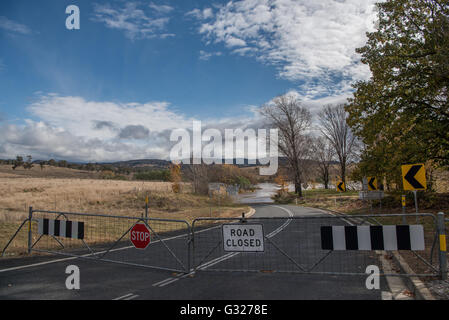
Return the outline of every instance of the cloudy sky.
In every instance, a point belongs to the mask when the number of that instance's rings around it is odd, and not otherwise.
[[[75,161],[109,161],[148,158],[168,159],[170,144],[169,138],[171,130],[192,127],[192,120],[200,120],[211,129],[256,127],[260,120],[256,109],[278,95],[292,91],[315,113],[322,104],[344,101],[351,93],[351,82],[370,77],[369,69],[361,63],[354,49],[365,44],[367,31],[372,31],[376,17],[373,0],[274,0],[194,1],[142,0],[138,1],[52,0],[31,1],[19,0],[1,0],[0,5],[0,159],[13,158],[18,154],[32,155],[34,159],[63,159]],[[66,29],[66,6],[76,4],[80,10],[80,30]]]

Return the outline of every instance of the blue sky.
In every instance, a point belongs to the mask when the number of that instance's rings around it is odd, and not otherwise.
[[[167,132],[175,128],[188,126],[192,119],[201,120],[210,127],[247,126],[260,120],[254,110],[279,94],[293,92],[314,110],[324,103],[342,101],[351,94],[351,82],[369,77],[369,70],[361,64],[353,49],[364,44],[366,31],[371,30],[375,16],[372,1],[362,0],[333,1],[249,0],[233,1],[102,1],[49,1],[2,0],[0,4],[0,158],[13,157],[17,154],[32,154],[35,159],[53,157],[81,161],[106,161],[167,156]],[[67,5],[76,4],[80,10],[80,30],[68,30],[65,26]],[[123,135],[131,128],[139,129],[139,135]]]

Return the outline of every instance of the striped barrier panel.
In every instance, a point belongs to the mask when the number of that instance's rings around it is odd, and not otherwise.
[[[42,235],[46,235],[57,236],[75,239],[84,239],[84,222],[73,221],[65,220],[56,220],[44,218],[40,218],[38,221],[38,233]]]
[[[424,230],[422,225],[385,225],[383,226],[321,226],[321,244],[322,250],[383,250],[387,251],[404,250],[425,250],[424,237]]]

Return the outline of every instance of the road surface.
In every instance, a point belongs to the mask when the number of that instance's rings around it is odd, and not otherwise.
[[[365,285],[366,276],[321,275],[275,272],[275,268],[288,271],[296,268],[295,262],[306,268],[310,267],[318,256],[320,244],[314,240],[300,251],[310,259],[294,254],[299,247],[298,240],[305,236],[304,232],[310,233],[313,228],[300,220],[296,221],[288,218],[323,215],[323,211],[295,206],[277,206],[265,204],[254,206],[256,212],[253,218],[282,218],[264,222],[264,231],[273,244],[270,250],[263,257],[245,254],[239,254],[229,257],[219,250],[206,259],[203,270],[186,275],[165,271],[148,269],[105,262],[61,257],[29,257],[18,259],[0,259],[0,299],[175,299],[201,300],[216,299],[256,299],[277,299],[281,300],[298,299],[382,299],[389,290],[385,280],[382,276],[380,290],[368,290]],[[364,258],[371,261],[360,261],[355,255],[344,258],[330,255],[316,270],[336,269],[351,272],[360,263],[377,263],[376,257]],[[68,290],[65,285],[66,277],[65,270],[68,265],[78,265],[81,275],[81,290]],[[201,232],[201,240],[213,241],[219,233],[219,227]],[[254,269],[262,272],[227,272],[221,271],[240,268]],[[199,263],[200,256],[208,250],[204,247],[195,251],[195,262]],[[125,249],[128,258],[132,259],[137,249]],[[313,231],[314,239],[320,236]],[[146,251],[139,251],[138,255],[143,255]],[[168,241],[182,241],[177,238]]]

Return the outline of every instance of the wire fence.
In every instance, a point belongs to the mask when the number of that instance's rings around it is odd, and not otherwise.
[[[378,266],[382,275],[441,276],[442,259],[446,258],[441,249],[441,232],[448,219],[437,220],[434,214],[327,215],[250,218],[196,218],[191,225],[183,220],[147,218],[86,213],[34,210],[30,209],[29,218],[24,221],[5,247],[3,254],[15,237],[28,237],[28,252],[49,253],[185,273],[193,271],[285,272],[310,274],[365,275],[368,266]],[[413,229],[422,232],[423,245],[413,248],[411,235],[407,236],[409,249],[404,247],[397,238],[392,240],[397,247],[375,247],[373,243],[378,240],[370,234],[370,248],[359,244],[363,236],[358,230],[384,232],[381,242],[393,236],[384,233],[389,229],[395,237],[404,230],[408,232]],[[262,235],[259,239],[259,247],[249,251],[229,250],[224,230],[237,228],[258,230]],[[130,232],[136,224],[143,224],[149,229],[149,245],[144,249],[137,249],[130,240]],[[330,228],[344,231],[342,249],[333,244],[331,249],[326,243],[324,231]],[[414,272],[402,268],[395,253],[399,254]]]
[[[35,210],[33,213],[31,250],[37,252],[44,252],[106,261],[165,270],[185,272],[189,270],[189,249],[190,227],[186,221],[164,219],[131,217],[93,214]],[[146,224],[150,232],[150,241],[148,246],[143,250],[135,248],[130,239],[130,230],[138,223]],[[73,226],[77,224],[83,228],[82,237],[76,237],[73,233],[62,235],[59,232],[56,236],[54,231],[59,229],[54,227],[55,220],[60,228],[61,223],[70,224],[73,231]],[[46,227],[49,233],[43,234],[42,230],[45,221],[50,225]],[[79,235],[81,227],[77,227]]]
[[[243,224],[253,225],[259,224],[263,226],[264,236],[264,252],[225,252],[223,233],[223,226],[229,224],[241,224],[243,219],[196,219],[192,224],[193,236],[193,265],[196,270],[221,271],[230,271],[285,272],[346,275],[365,274],[368,265],[377,265],[383,274],[399,275],[407,273],[397,265],[392,271],[385,268],[385,260],[393,260],[386,250],[326,250],[322,248],[322,227],[337,226],[392,226],[401,224],[402,215],[393,215],[351,216],[351,218],[325,215],[316,216],[276,218],[253,218],[245,219]],[[423,227],[424,235],[425,249],[417,251],[407,250],[399,250],[407,262],[417,275],[428,276],[435,276],[439,274],[436,242],[435,217],[429,213],[419,215],[407,215],[407,222],[414,225],[417,218]]]

